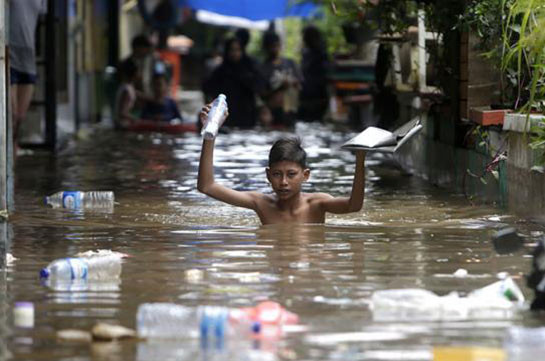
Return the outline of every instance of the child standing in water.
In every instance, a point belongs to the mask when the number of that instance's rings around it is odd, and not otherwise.
[[[200,159],[198,178],[198,190],[216,199],[232,205],[251,209],[255,211],[263,224],[290,223],[324,223],[326,212],[340,214],[360,211],[363,205],[365,176],[364,171],[365,151],[356,151],[356,168],[350,197],[334,197],[325,193],[301,193],[301,185],[310,178],[310,171],[306,164],[306,153],[301,146],[299,139],[293,138],[284,138],[275,142],[270,151],[266,175],[274,194],[267,194],[251,191],[237,191],[214,182],[213,154],[215,139],[204,139]],[[206,119],[211,106],[206,105],[200,113],[200,120],[206,125]]]
[[[167,79],[165,74],[155,74],[152,81],[153,94],[153,98],[145,102],[141,115],[142,119],[155,121],[158,122],[169,122],[175,119],[182,121],[182,117],[175,101],[168,95],[169,89]]]

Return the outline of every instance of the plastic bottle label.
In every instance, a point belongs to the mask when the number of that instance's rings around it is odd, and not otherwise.
[[[88,268],[86,264],[82,261],[78,259],[70,258],[66,258],[66,261],[69,263],[71,275],[71,279],[86,279],[87,277],[88,272]]]
[[[76,191],[64,191],[63,194],[62,203],[64,208],[71,209],[77,209],[81,207],[80,192]]]

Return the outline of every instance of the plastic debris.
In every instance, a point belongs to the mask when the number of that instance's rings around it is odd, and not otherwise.
[[[517,233],[515,228],[509,227],[496,232],[492,239],[494,248],[498,254],[507,254],[515,252],[520,249],[523,245],[523,240]]]
[[[188,283],[198,283],[203,280],[204,273],[202,270],[196,269],[190,269],[185,271],[185,278]]]
[[[56,335],[57,339],[62,340],[60,341],[75,342],[91,342],[92,340],[92,336],[90,332],[81,330],[73,329],[64,329],[66,330],[61,330],[57,331]]]
[[[454,277],[459,278],[463,278],[467,277],[468,273],[469,272],[465,269],[460,268],[453,273]]]
[[[511,278],[507,278],[471,292],[465,297],[460,296],[456,291],[444,296],[439,296],[430,291],[422,289],[403,289],[381,290],[373,293],[371,307],[374,319],[378,321],[413,321],[417,320],[432,321],[446,320],[451,321],[474,319],[509,319],[514,317],[517,310],[524,306],[524,296],[518,287]]]
[[[10,266],[18,259],[14,257],[11,253],[7,253],[6,256],[6,266]]]
[[[132,338],[136,337],[136,331],[122,326],[104,323],[98,323],[92,328],[91,333],[94,340],[108,341],[126,338]]]

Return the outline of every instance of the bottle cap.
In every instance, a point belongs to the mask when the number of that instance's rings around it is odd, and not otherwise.
[[[47,268],[43,268],[40,272],[40,277],[43,278],[48,278],[50,275],[50,273],[48,269]]]
[[[14,325],[17,327],[32,328],[34,325],[34,307],[32,302],[16,302],[14,309]]]

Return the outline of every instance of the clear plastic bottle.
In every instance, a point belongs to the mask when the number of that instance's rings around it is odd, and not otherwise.
[[[89,191],[85,192],[81,191],[61,191],[45,198],[45,203],[55,208],[80,209],[113,209],[114,203],[114,193],[111,191]]]
[[[57,280],[75,280],[79,279],[100,280],[106,280],[120,277],[121,271],[121,257],[114,255],[109,256],[100,256],[73,258],[68,258],[58,259],[52,262],[40,271],[40,278],[49,278]]]
[[[260,330],[260,324],[247,319],[236,309],[231,309],[223,307],[211,306],[201,306],[194,308],[168,303],[147,303],[139,306],[137,313],[137,332],[139,337],[154,339],[199,338],[203,339],[214,338],[217,340],[223,340],[226,336],[258,334]]]
[[[220,94],[213,102],[210,110],[208,113],[206,126],[202,130],[201,134],[204,138],[209,140],[215,138],[219,130],[220,124],[227,111],[227,106],[226,97],[224,94]]]

